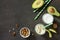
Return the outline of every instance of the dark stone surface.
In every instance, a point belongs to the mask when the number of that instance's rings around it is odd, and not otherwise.
[[[45,34],[46,35],[40,36],[35,33],[35,31],[34,31],[34,27],[37,23],[44,23],[42,22],[41,17],[37,21],[35,21],[33,19],[36,16],[36,13],[33,13],[33,10],[31,6],[34,0],[0,0],[0,40],[60,40],[60,17],[55,17],[55,21],[58,23],[58,28],[56,29],[58,33],[57,34],[53,34],[53,38],[50,39],[48,36],[48,34]],[[18,34],[19,30],[21,27],[25,27],[25,26],[27,27],[30,28],[32,34],[33,33],[35,35],[31,36],[28,39],[24,39]],[[18,29],[15,29],[16,32],[17,34],[16,37],[11,36],[9,32],[9,29],[11,29],[12,30],[12,28],[16,28],[15,24],[16,25],[16,23],[20,24],[20,27]],[[53,0],[50,5],[52,5],[56,7],[57,10],[60,12],[60,0]],[[42,13],[45,13],[46,11]],[[12,26],[10,27],[10,26]],[[11,27],[13,27],[11,28]]]

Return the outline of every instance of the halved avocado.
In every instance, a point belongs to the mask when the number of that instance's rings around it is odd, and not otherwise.
[[[33,2],[32,7],[33,8],[35,9],[38,8],[42,7],[44,3],[44,0],[37,0]]]
[[[52,15],[59,16],[60,16],[60,14],[56,9],[55,7],[51,6],[50,5],[47,9],[47,12]]]

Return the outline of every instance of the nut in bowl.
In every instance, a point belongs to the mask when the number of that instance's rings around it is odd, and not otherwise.
[[[25,27],[24,27],[20,29],[20,33],[21,37],[26,38],[28,38],[30,36],[30,32],[29,28]]]

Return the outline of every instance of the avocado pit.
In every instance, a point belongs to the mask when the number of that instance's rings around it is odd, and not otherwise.
[[[56,13],[55,12],[54,8],[50,8],[50,10],[48,10],[52,13]]]

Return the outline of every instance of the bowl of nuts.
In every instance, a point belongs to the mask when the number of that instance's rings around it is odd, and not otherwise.
[[[25,27],[24,27],[20,29],[20,33],[21,37],[26,38],[28,38],[30,36],[30,32],[29,28]]]

